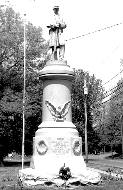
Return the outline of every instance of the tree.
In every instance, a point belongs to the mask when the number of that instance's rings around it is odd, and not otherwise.
[[[8,147],[9,145],[9,151],[15,150],[17,152],[21,152],[22,132],[22,116],[23,94],[23,64],[24,56],[23,49],[24,41],[23,28],[24,28],[22,19],[20,18],[19,14],[15,13],[11,7],[7,7],[6,9],[0,9],[0,26],[1,24],[0,31],[0,73],[1,71],[0,80],[0,85],[1,89],[0,96],[0,118],[1,122],[0,131],[1,131],[0,135],[1,137],[6,136],[9,141]],[[43,67],[45,63],[45,59],[47,59],[47,49],[48,45],[42,37],[42,31],[41,27],[34,27],[31,23],[27,23],[26,26],[26,102],[25,106],[26,108],[25,112],[26,124],[25,128],[26,135],[25,133],[26,140],[32,140],[35,130],[36,132],[37,127],[41,121],[41,110],[42,84],[39,80],[39,76],[38,76],[37,72],[34,72],[35,69],[39,70]],[[44,61],[42,63],[42,56],[44,57]]]
[[[108,144],[110,144],[111,148],[115,150],[120,146],[121,148],[121,121],[123,110],[123,96],[122,98],[123,90],[123,79],[122,79],[120,80],[119,80],[111,95],[109,105],[109,109],[106,120],[106,131]],[[121,153],[121,150],[120,151]]]
[[[77,127],[78,130],[81,137],[82,135],[83,139],[83,143],[84,141],[84,125],[85,121],[84,108],[84,99],[85,101],[84,92],[84,79],[86,80],[88,89],[87,101],[87,115],[88,121],[87,119],[88,137],[88,141],[89,151],[91,152],[95,149],[96,151],[99,140],[99,139],[95,130],[94,132],[93,123],[94,123],[93,120],[95,117],[95,103],[99,98],[101,103],[103,92],[101,85],[101,81],[95,78],[95,76],[90,76],[88,72],[84,72],[83,70],[75,70],[75,78],[73,82],[72,89],[72,117],[73,121]]]

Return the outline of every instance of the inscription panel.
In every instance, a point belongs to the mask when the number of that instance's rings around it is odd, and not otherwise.
[[[57,138],[50,140],[50,142],[51,152],[56,154],[57,155],[62,155],[69,154],[71,151],[71,139],[69,138]]]

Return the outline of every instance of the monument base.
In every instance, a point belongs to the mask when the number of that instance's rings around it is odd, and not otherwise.
[[[72,122],[68,122],[64,121],[66,122],[43,122],[39,127],[39,128],[36,133],[34,140],[34,147],[32,160],[30,168],[27,168],[19,171],[19,179],[23,185],[27,186],[44,185],[49,184],[49,183],[53,185],[54,184],[58,186],[63,185],[65,182],[68,186],[69,185],[78,181],[83,184],[90,183],[98,183],[100,180],[100,175],[96,172],[92,171],[87,168],[82,155],[82,146],[81,137],[79,137],[78,132]],[[60,174],[60,169],[64,166],[70,169],[70,178],[65,181],[65,180],[61,179]]]
[[[74,170],[73,173],[75,172],[75,169],[79,171],[80,167],[80,164],[77,169],[77,162],[76,165],[76,169],[75,166],[75,160],[81,158],[81,167],[84,168],[86,167],[84,160],[82,156],[82,141],[80,136],[79,138],[78,132],[75,127],[73,123],[71,122],[64,121],[64,122],[53,122],[46,121],[48,122],[42,122],[42,123],[37,131],[34,139],[34,143],[33,158],[33,162],[32,167],[43,172],[43,173],[47,173],[45,176],[49,175],[47,174],[49,173],[53,173],[50,175],[56,175],[59,173],[59,169],[64,165],[71,168],[71,170]]]
[[[91,168],[85,168],[84,171],[81,167],[81,174],[77,175],[71,175],[71,176],[68,180],[64,180],[58,175],[60,174],[54,175],[50,175],[46,177],[45,174],[46,173],[42,173],[38,170],[37,170],[30,168],[25,168],[27,169],[20,170],[19,173],[19,179],[18,177],[21,186],[26,187],[35,187],[39,185],[46,186],[58,186],[56,187],[63,186],[70,186],[79,185],[94,184],[98,184],[100,182],[101,176],[100,174],[93,169]],[[78,162],[80,162],[81,163],[79,159]],[[76,163],[75,164],[76,166]]]

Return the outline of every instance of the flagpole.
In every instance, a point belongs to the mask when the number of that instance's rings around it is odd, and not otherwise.
[[[24,14],[24,59],[23,74],[23,86],[24,84],[23,89],[23,129],[22,134],[23,132],[22,137],[22,170],[24,167],[24,149],[25,135],[25,103],[26,89],[26,14]]]

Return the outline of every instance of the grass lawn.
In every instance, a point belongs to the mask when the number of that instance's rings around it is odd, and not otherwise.
[[[19,169],[21,169],[21,166],[13,166],[15,165],[11,166],[0,167],[0,190],[22,190],[20,189],[27,190],[33,190],[31,189],[40,190],[54,190],[58,189],[61,190],[66,188],[47,187],[36,186],[38,187],[36,188],[22,188],[18,185],[17,180],[18,182],[17,177]],[[71,189],[77,190],[123,190],[123,181],[119,180],[119,181],[113,179],[105,178],[107,179],[103,179],[101,183],[97,185],[91,185],[81,186],[77,186]],[[65,189],[70,189],[70,188],[65,187],[67,188]]]

